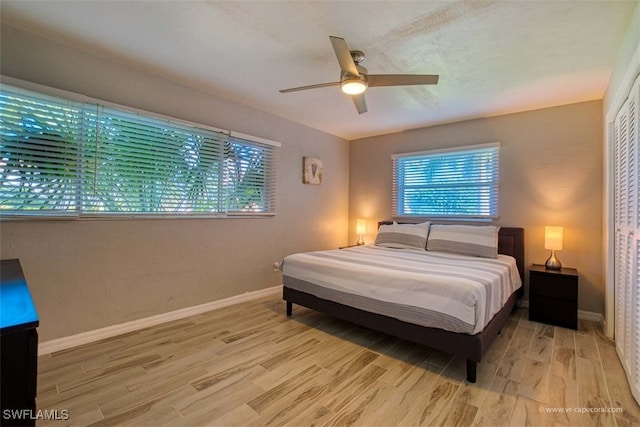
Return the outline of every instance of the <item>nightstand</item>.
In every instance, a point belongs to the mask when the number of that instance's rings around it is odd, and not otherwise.
[[[552,324],[568,328],[577,329],[578,291],[578,273],[576,269],[570,268],[563,268],[559,270],[547,270],[544,265],[533,264],[530,268],[529,275],[529,320]]]

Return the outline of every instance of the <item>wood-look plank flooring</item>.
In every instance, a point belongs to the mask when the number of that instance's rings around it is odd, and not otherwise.
[[[37,426],[90,425],[165,426],[325,426],[344,425],[377,426],[640,426],[640,409],[631,394],[613,343],[604,337],[596,323],[581,321],[578,332],[528,321],[526,309],[516,309],[478,369],[478,382],[472,385],[465,380],[465,360],[371,331],[295,305],[292,318],[285,317],[285,303],[275,295],[39,357],[37,409],[59,414],[67,410],[68,420],[38,420]],[[617,412],[588,412],[591,408],[602,408]],[[557,408],[570,408],[570,412],[552,412]]]

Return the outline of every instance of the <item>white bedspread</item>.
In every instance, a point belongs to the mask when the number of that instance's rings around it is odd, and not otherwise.
[[[286,257],[283,263],[283,284],[290,288],[311,294],[317,297],[423,326],[439,328],[454,332],[473,334],[480,332],[500,309],[513,292],[522,286],[515,259],[504,255],[499,255],[497,259],[481,258],[447,253],[405,249],[394,249],[368,245],[343,249],[294,254]]]

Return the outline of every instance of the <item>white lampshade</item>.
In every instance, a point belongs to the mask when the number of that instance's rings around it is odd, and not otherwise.
[[[366,220],[364,219],[357,219],[356,224],[356,234],[358,235],[362,235],[366,234]]]
[[[562,250],[563,246],[563,226],[545,226],[545,243],[544,248],[550,250]]]

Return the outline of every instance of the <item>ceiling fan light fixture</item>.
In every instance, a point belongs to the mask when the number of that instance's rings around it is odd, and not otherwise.
[[[371,87],[419,85],[430,85],[438,83],[439,75],[403,74],[368,74],[368,70],[360,64],[365,58],[364,52],[357,50],[350,50],[345,40],[341,37],[329,36],[337,60],[340,67],[340,81],[310,85],[281,90],[281,94],[303,90],[321,88],[340,85],[342,92],[350,96],[359,114],[367,113],[367,108],[364,93],[371,82]]]
[[[366,90],[368,86],[366,82],[361,78],[350,78],[344,79],[341,83],[341,89],[345,94],[352,95],[357,95],[362,93]]]

